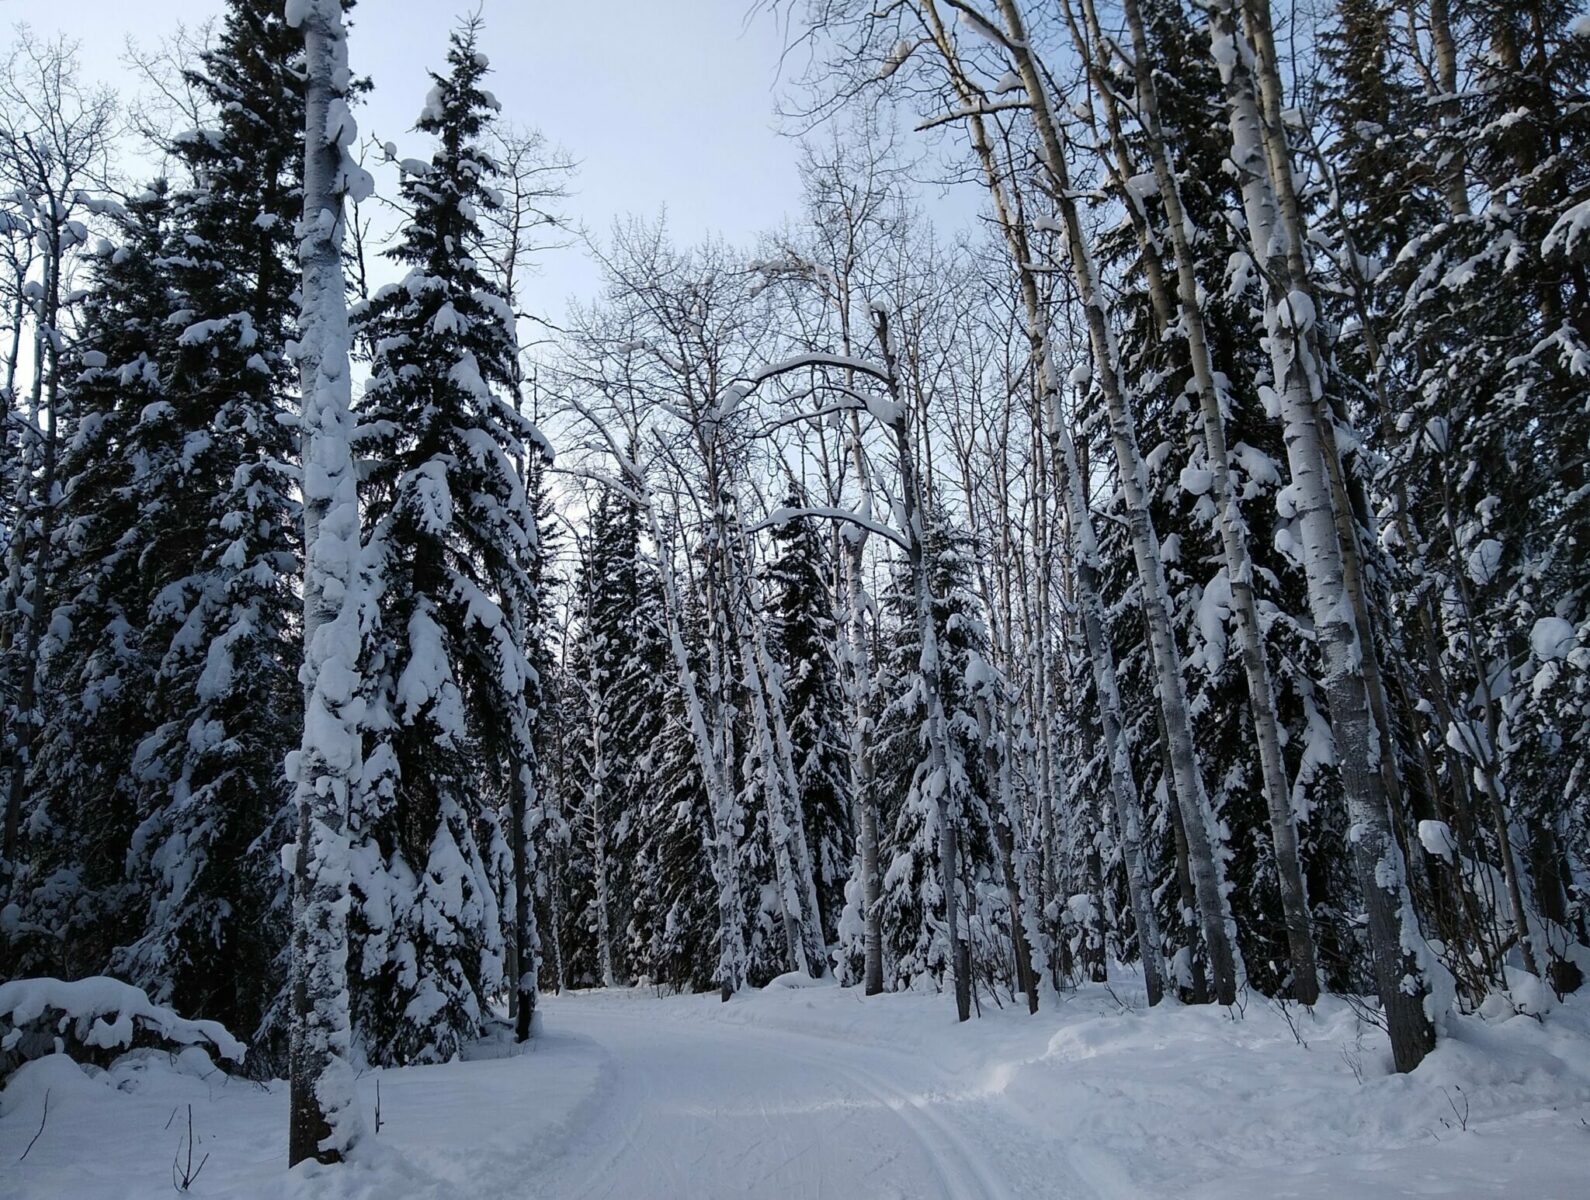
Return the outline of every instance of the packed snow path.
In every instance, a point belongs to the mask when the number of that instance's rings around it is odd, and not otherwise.
[[[997,1200],[1035,1193],[990,1151],[989,1133],[1002,1125],[1007,1138],[1026,1123],[997,1093],[954,1095],[945,1090],[951,1081],[920,1058],[831,1036],[738,1025],[728,1035],[717,1021],[691,1021],[665,1015],[656,1004],[597,1001],[556,1005],[557,1025],[598,1045],[614,1075],[602,1112],[551,1172],[546,1194],[578,1200],[627,1200],[636,1196],[890,1197],[956,1200]],[[1081,1186],[1052,1194],[1088,1195]]]
[[[286,1087],[227,1079],[200,1049],[136,1052],[107,1072],[85,1072],[59,1054],[23,1067],[0,1095],[0,1200],[142,1200],[172,1196],[172,1154],[180,1154],[191,1103],[198,1154],[210,1156],[191,1194],[211,1200],[746,1200],[1129,1200],[1153,1194],[1199,1200],[1323,1200],[1417,1196],[1581,1200],[1590,1170],[1590,997],[1575,997],[1540,1019],[1501,1012],[1458,1020],[1440,1047],[1413,1076],[1390,1075],[1386,1038],[1334,998],[1308,1013],[1249,998],[1245,1013],[1167,1005],[1147,1012],[1129,980],[1044,999],[1036,1018],[1010,1002],[961,1027],[946,996],[913,994],[872,997],[832,986],[774,987],[721,1004],[712,996],[658,997],[638,989],[547,997],[542,1030],[526,1053],[496,1043],[477,1047],[474,1061],[364,1073],[357,1092],[372,1127],[379,1084],[382,1127],[345,1166],[286,1172]]]

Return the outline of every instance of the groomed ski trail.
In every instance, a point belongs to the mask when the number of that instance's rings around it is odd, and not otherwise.
[[[601,1109],[558,1160],[548,1165],[539,1194],[579,1200],[614,1200],[651,1195],[710,1197],[770,1196],[936,1200],[1011,1200],[1036,1194],[1024,1162],[1039,1131],[994,1088],[955,1091],[948,1075],[920,1058],[839,1037],[684,1016],[636,999],[604,999],[589,995],[550,1005],[549,1019],[566,1032],[601,1047],[606,1072]],[[1078,1172],[1055,1169],[1067,1157],[1049,1142],[1041,1194],[1089,1200],[1097,1194]]]

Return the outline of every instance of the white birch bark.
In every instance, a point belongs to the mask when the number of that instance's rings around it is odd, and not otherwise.
[[[814,975],[813,965],[822,961],[811,944],[792,849],[793,839],[789,792],[772,731],[763,679],[748,634],[741,628],[736,630],[741,662],[763,774],[763,786],[771,845],[791,969]]]
[[[1051,449],[1051,472],[1068,517],[1075,546],[1073,573],[1106,744],[1112,802],[1150,1005],[1157,1003],[1163,994],[1162,945],[1141,850],[1141,802],[1133,775],[1114,662],[1097,581],[1097,543],[1085,494],[1070,485],[1080,478],[1068,429],[1061,414],[1044,332],[1046,326],[1032,265],[1033,258],[1024,228],[1018,224],[982,118],[974,111],[967,117],[968,127],[1021,288],[1027,320],[1029,342],[1040,373],[1039,421],[1045,421]],[[1053,760],[1059,749],[1051,737],[1044,754],[1042,775],[1047,781],[1041,796],[1047,901],[1061,904],[1056,807],[1063,807],[1064,773]],[[968,88],[944,27],[931,3],[924,10],[932,38],[958,82],[962,104],[972,110],[977,96]],[[1052,688],[1044,696],[1052,704]]]
[[[1199,400],[1207,463],[1232,600],[1232,609],[1247,687],[1291,961],[1293,996],[1304,1004],[1315,1004],[1319,995],[1317,962],[1273,689],[1253,588],[1254,572],[1246,522],[1230,478],[1225,422],[1205,329],[1189,225],[1159,121],[1157,92],[1139,0],[1122,0],[1129,28],[1137,97],[1136,114],[1143,131],[1175,258],[1177,311]],[[1112,125],[1119,126],[1111,91],[1101,88]],[[1085,0],[1091,26],[1098,37],[1092,0]],[[1149,284],[1163,289],[1164,280],[1156,275]]]
[[[625,462],[625,468],[648,521],[648,528],[657,552],[669,643],[686,709],[686,717],[708,797],[714,880],[718,890],[720,945],[717,978],[722,998],[726,1000],[745,986],[746,960],[739,866],[739,841],[741,822],[722,754],[712,735],[682,632],[683,607],[677,581],[651,493],[636,464]]]
[[[1091,515],[1082,486],[1074,445],[1062,413],[1050,362],[1044,362],[1044,384],[1049,407],[1050,436],[1054,454],[1054,471],[1072,526],[1076,596],[1098,702],[1109,765],[1110,791],[1131,908],[1137,927],[1148,1002],[1152,1007],[1163,997],[1162,941],[1143,859],[1141,805],[1130,757],[1130,744],[1122,716],[1122,706],[1099,581],[1099,553]]]
[[[1423,1004],[1429,992],[1423,949],[1381,775],[1381,745],[1365,680],[1364,647],[1344,572],[1344,559],[1326,455],[1336,451],[1321,435],[1320,410],[1324,381],[1322,364],[1316,354],[1316,305],[1305,256],[1300,212],[1291,173],[1290,153],[1279,125],[1279,82],[1273,63],[1261,63],[1239,29],[1235,0],[1217,0],[1211,6],[1212,53],[1226,87],[1234,161],[1240,174],[1245,216],[1253,251],[1263,262],[1267,340],[1292,480],[1290,491],[1296,512],[1322,678],[1349,817],[1352,852],[1367,912],[1377,989],[1386,1013],[1397,1070],[1412,1070],[1434,1044],[1434,1025]],[[1260,96],[1267,89],[1264,104],[1272,119],[1260,112]],[[1258,19],[1267,26],[1268,6]]]
[[[863,983],[865,995],[876,995],[884,989],[878,816],[873,790],[875,770],[872,746],[875,723],[874,684],[866,619],[869,604],[862,570],[868,531],[862,525],[844,530],[848,605],[843,651],[851,712],[850,747],[850,778],[856,824],[857,864],[860,880],[863,929]],[[852,413],[852,433],[857,469],[863,483],[862,509],[865,520],[872,520],[871,493],[861,455],[859,419]]]
[[[1118,349],[1079,214],[1059,131],[1051,112],[1045,78],[1040,71],[1015,0],[996,0],[1005,44],[1021,78],[1063,224],[1069,259],[1088,330],[1094,378],[1105,403],[1134,556],[1142,588],[1160,707],[1164,717],[1174,773],[1177,802],[1182,806],[1201,923],[1220,1004],[1235,1003],[1239,974],[1235,930],[1225,889],[1223,832],[1215,820],[1199,769],[1170,613],[1169,594],[1148,503],[1147,471],[1137,444],[1131,403],[1121,376]],[[1001,26],[982,17],[992,30]]]
[[[340,0],[289,0],[288,23],[304,30],[306,111],[299,360],[303,384],[304,656],[305,721],[301,747],[289,763],[299,823],[293,896],[290,1134],[289,1161],[339,1162],[362,1135],[362,1119],[355,1100],[346,962],[350,863],[345,824],[349,801],[361,775],[363,687],[360,660],[369,584],[363,559],[356,478],[353,460],[349,337],[342,258],[344,196],[369,182],[345,154],[356,133],[344,95],[350,80]]]
[[[791,738],[788,727],[781,671],[768,650],[763,610],[752,573],[747,569],[743,572],[747,593],[747,619],[742,629],[746,659],[747,683],[753,697],[753,712],[759,722],[765,722],[769,772],[776,777],[792,882],[800,920],[804,963],[801,968],[817,979],[827,974],[827,952],[822,925],[822,916]],[[746,550],[743,526],[737,526],[741,550]]]

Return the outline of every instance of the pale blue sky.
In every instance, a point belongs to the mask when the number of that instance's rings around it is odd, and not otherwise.
[[[494,68],[488,84],[503,103],[505,118],[538,128],[580,162],[567,215],[603,236],[617,215],[668,212],[670,226],[683,242],[717,232],[739,243],[776,224],[798,203],[797,145],[777,132],[774,109],[781,36],[767,16],[746,24],[747,0],[483,0],[484,45]],[[448,31],[475,0],[360,0],[350,41],[351,65],[375,82],[375,91],[358,115],[362,130],[396,142],[404,155],[428,155],[426,140],[409,132],[427,90],[424,69],[441,63]],[[62,31],[81,41],[85,75],[125,89],[137,86],[120,60],[129,36],[148,48],[180,22],[196,24],[220,12],[220,0],[65,0],[57,6],[0,4],[0,22],[25,17],[39,33]],[[531,306],[557,317],[570,294],[590,298],[597,287],[597,271],[576,248],[546,256],[541,277],[526,288]]]

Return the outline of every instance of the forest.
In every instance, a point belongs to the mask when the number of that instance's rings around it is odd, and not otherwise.
[[[800,168],[787,219],[748,243],[679,240],[659,213],[582,226],[575,147],[559,148],[559,112],[507,112],[489,88],[519,48],[498,43],[492,9],[460,16],[400,145],[360,135],[360,45],[399,35],[380,0],[224,0],[215,22],[139,63],[157,104],[88,79],[70,39],[11,28],[0,74],[0,1079],[53,1052],[103,1067],[135,1046],[203,1043],[250,1081],[289,1080],[290,1162],[338,1163],[380,1129],[355,1097],[362,1072],[467,1060],[483,1042],[533,1045],[584,992],[721,997],[822,984],[862,998],[924,993],[948,1022],[1057,1011],[1086,990],[1177,1022],[1347,1011],[1395,1073],[1412,1072],[1468,1023],[1570,1012],[1590,966],[1590,27],[1574,0],[762,0],[745,16],[784,38],[777,114]],[[600,266],[602,288],[549,321],[536,262],[575,242]],[[941,219],[944,192],[967,198],[970,222]]]

